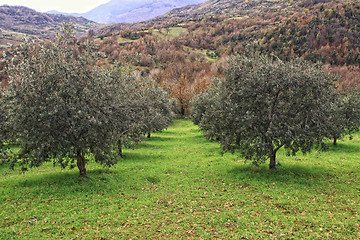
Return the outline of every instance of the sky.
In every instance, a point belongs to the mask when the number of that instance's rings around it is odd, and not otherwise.
[[[56,10],[60,12],[73,13],[83,13],[88,11],[102,4],[109,2],[111,0],[0,0],[0,6],[5,5],[25,6],[36,10],[40,12],[44,12],[52,10]]]

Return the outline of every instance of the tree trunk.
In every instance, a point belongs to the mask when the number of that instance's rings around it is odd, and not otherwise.
[[[270,156],[270,160],[269,169],[272,170],[277,169],[276,162],[276,151],[273,151]]]
[[[122,146],[122,141],[120,140],[118,140],[118,148],[119,156],[122,157],[123,157]]]
[[[185,109],[182,105],[181,108],[181,113],[180,111],[181,116],[185,116]]]
[[[333,139],[333,145],[337,145],[337,138],[335,136]]]
[[[237,136],[236,139],[236,143],[235,143],[238,147],[240,144],[240,140],[241,140],[240,136]]]
[[[270,157],[270,161],[269,168],[271,170],[275,170],[277,169],[276,158],[276,154],[279,149],[285,145],[283,144],[282,144],[278,146],[274,149],[272,151],[269,157]]]
[[[147,138],[151,138],[151,133],[149,132],[147,136]]]
[[[86,171],[86,166],[85,168],[86,162],[86,160],[83,154],[79,151],[78,150],[77,157],[77,165],[80,172],[80,176],[86,178],[88,177]]]

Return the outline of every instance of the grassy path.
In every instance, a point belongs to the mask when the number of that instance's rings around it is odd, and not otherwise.
[[[360,239],[360,138],[357,134],[352,141],[342,141],[337,147],[331,147],[329,152],[323,153],[314,152],[307,156],[288,157],[282,151],[279,156],[282,166],[276,173],[268,171],[266,166],[256,168],[244,164],[242,160],[230,154],[222,155],[218,144],[205,141],[197,127],[188,121],[178,120],[167,131],[157,134],[134,150],[126,150],[124,159],[114,167],[109,169],[90,163],[88,167],[89,179],[79,179],[77,170],[54,168],[49,164],[22,174],[8,170],[7,166],[0,166],[0,239],[189,239],[270,239]]]

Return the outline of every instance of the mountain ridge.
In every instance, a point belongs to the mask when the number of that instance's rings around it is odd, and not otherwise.
[[[205,2],[207,0],[144,0],[114,0],[101,5],[96,8],[85,13],[79,15],[96,22],[101,23],[133,23],[138,22],[145,21],[164,14],[173,9],[181,7],[188,5],[197,4]]]
[[[23,41],[24,38],[33,40],[46,39],[50,39],[54,37],[56,33],[60,28],[63,22],[67,22],[69,21],[74,22],[76,34],[79,36],[85,34],[90,29],[99,25],[94,22],[81,17],[66,16],[58,14],[49,14],[38,12],[30,8],[19,6],[13,6],[5,5],[0,7],[0,48],[4,48],[9,44],[17,44]]]

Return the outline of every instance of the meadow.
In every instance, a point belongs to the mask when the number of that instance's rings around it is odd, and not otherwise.
[[[22,174],[19,169],[12,171],[5,165],[0,165],[0,239],[360,239],[360,134],[355,134],[351,142],[347,136],[334,147],[329,140],[329,150],[325,152],[314,151],[307,155],[287,156],[284,151],[279,151],[278,158],[281,165],[277,171],[269,171],[267,165],[256,167],[250,165],[236,155],[228,153],[222,154],[219,144],[205,140],[199,128],[186,120],[176,120],[173,125],[161,133],[154,134],[134,150],[128,149],[124,150],[124,158],[113,167],[107,168],[91,163],[87,165],[89,179],[80,178],[77,169],[62,169],[50,163]]]

